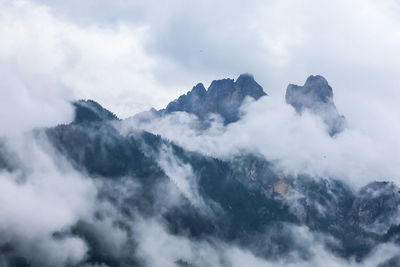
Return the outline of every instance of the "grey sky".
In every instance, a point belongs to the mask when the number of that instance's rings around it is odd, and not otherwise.
[[[54,231],[68,227],[92,211],[96,192],[96,186],[83,175],[70,168],[63,170],[55,163],[58,158],[50,151],[45,151],[26,136],[17,134],[37,127],[52,126],[70,121],[74,113],[67,101],[83,98],[94,99],[123,118],[148,109],[165,107],[168,102],[189,90],[200,81],[207,86],[212,80],[222,78],[237,78],[240,73],[252,73],[270,96],[243,107],[245,115],[242,121],[227,127],[217,123],[207,133],[198,133],[188,125],[194,119],[183,114],[174,114],[143,128],[159,133],[187,148],[221,156],[229,155],[244,147],[261,153],[270,159],[279,161],[281,168],[294,173],[304,170],[316,175],[338,176],[357,186],[372,180],[394,180],[399,186],[400,122],[400,5],[398,0],[257,0],[249,1],[227,0],[173,0],[169,1],[117,0],[0,0],[0,136],[11,136],[16,151],[30,171],[27,175],[28,184],[19,185],[13,174],[0,173],[0,201],[6,204],[0,211],[3,223],[0,227],[0,234],[8,233],[26,241],[22,249],[38,259],[47,252],[46,246],[69,253],[68,257],[77,262],[83,257],[87,248],[81,240],[69,239],[57,243],[50,237]],[[336,138],[329,138],[321,122],[311,115],[297,116],[291,108],[283,103],[287,83],[303,84],[311,73],[325,76],[334,90],[334,99],[340,113],[346,116],[350,128]],[[158,237],[144,231],[139,250],[145,255],[160,254],[152,247],[163,248],[163,242],[176,244],[159,257],[160,261],[176,257],[175,248],[187,247],[187,241],[168,236],[156,223],[148,229],[157,229]],[[175,174],[164,165],[164,170],[174,176],[180,190],[198,202],[196,188],[187,180],[193,175],[189,166],[172,161]],[[233,248],[225,250],[235,262],[240,257],[256,266],[265,264],[257,259]],[[45,214],[58,210],[57,220],[26,211],[37,204]],[[338,261],[321,252],[315,264]],[[201,248],[208,253],[211,248],[194,242],[186,254]],[[69,261],[50,252],[55,258],[52,267]],[[14,206],[21,212],[14,213],[6,208]],[[32,221],[30,229],[19,223]],[[15,194],[24,196],[15,204]],[[37,246],[37,240],[42,240],[43,245]]]
[[[398,103],[400,96],[400,54],[397,49],[400,45],[400,4],[395,0],[314,1],[310,0],[250,1],[245,4],[240,1],[104,1],[51,1],[47,0],[27,1],[0,1],[0,33],[3,37],[0,47],[0,79],[3,86],[0,95],[1,113],[12,115],[0,117],[2,123],[9,125],[0,133],[7,134],[40,126],[48,126],[71,120],[72,111],[65,101],[82,98],[93,98],[123,118],[152,107],[161,108],[200,81],[207,85],[214,79],[229,77],[236,78],[241,72],[253,73],[256,79],[275,101],[282,101],[288,83],[303,84],[309,74],[320,74],[325,76],[334,90],[334,97],[340,113],[345,115],[350,127],[396,151],[400,150],[398,138],[400,134],[400,107]]]
[[[24,129],[37,126],[46,126],[71,119],[71,111],[61,101],[82,98],[93,98],[122,117],[127,117],[152,107],[161,108],[200,81],[207,85],[214,79],[229,77],[236,78],[238,74],[246,72],[252,73],[268,94],[282,101],[287,83],[303,84],[309,74],[320,74],[326,77],[334,90],[334,97],[340,113],[345,115],[351,127],[373,136],[378,136],[400,147],[397,137],[400,133],[400,108],[398,104],[400,97],[400,55],[397,50],[400,45],[400,6],[398,1],[391,0],[319,1],[304,0],[290,1],[252,1],[244,3],[240,1],[101,1],[0,1],[0,33],[3,37],[0,47],[0,76],[3,87],[1,94],[1,106],[8,111],[15,106],[14,117],[1,117],[2,122],[14,122],[15,127]]]
[[[380,106],[382,101],[388,101],[385,105],[396,105],[392,100],[400,97],[398,93],[400,61],[397,49],[400,43],[399,3],[393,0],[317,1],[306,0],[288,1],[186,1],[177,0],[169,1],[78,1],[38,0],[24,5],[19,0],[10,4],[3,1],[8,16],[17,15],[10,21],[2,21],[3,26],[14,21],[30,24],[37,22],[41,27],[29,29],[32,35],[44,40],[50,49],[54,48],[57,56],[62,57],[62,61],[53,63],[64,68],[61,74],[53,73],[62,84],[74,92],[74,97],[89,97],[98,100],[124,117],[153,106],[160,108],[170,100],[190,89],[195,83],[202,81],[208,84],[213,78],[234,77],[243,72],[251,72],[270,94],[282,96],[288,83],[302,83],[309,74],[323,74],[334,88],[337,103],[347,116],[356,116],[369,110],[370,105],[359,103],[356,108],[353,104],[361,98],[371,99]],[[27,47],[23,53],[33,57],[37,54],[35,41],[26,36]],[[19,16],[22,8],[30,18]]]

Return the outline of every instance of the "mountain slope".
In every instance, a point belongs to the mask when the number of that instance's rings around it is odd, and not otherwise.
[[[78,266],[148,266],[140,256],[141,235],[153,220],[162,223],[168,233],[180,240],[192,240],[197,243],[233,245],[250,252],[258,257],[271,260],[289,259],[295,255],[306,261],[313,256],[313,251],[302,238],[305,232],[318,239],[325,249],[337,257],[362,262],[382,244],[400,244],[400,223],[399,218],[400,190],[394,183],[382,182],[370,183],[358,190],[354,190],[343,181],[326,177],[313,177],[306,175],[286,175],[276,169],[273,162],[256,153],[242,152],[223,159],[188,150],[160,136],[138,129],[122,131],[125,122],[93,100],[74,102],[75,118],[72,123],[34,131],[38,138],[47,139],[52,147],[77,171],[93,181],[98,191],[93,214],[80,218],[72,227],[54,232],[54,238],[74,237],[83,239],[88,248],[86,259]],[[239,107],[247,95],[258,99],[266,94],[250,75],[242,75],[235,81],[226,79],[213,82],[208,90],[199,85],[161,111],[154,111],[160,116],[177,111],[188,112],[204,118],[211,112],[221,114],[227,123],[240,119]],[[332,90],[324,78],[311,76],[303,87],[289,85],[286,100],[300,113],[307,109],[316,112],[335,109]],[[1,259],[12,267],[30,266],[26,256],[17,254],[18,263],[14,264],[15,254],[11,247],[19,245],[11,239],[0,250]],[[7,147],[0,141],[0,171],[5,172],[19,172],[18,160]],[[183,257],[174,259],[174,263],[183,266],[194,266]],[[395,267],[400,261],[396,257],[384,264]],[[152,238],[159,238],[160,232],[156,232]],[[146,228],[139,227],[144,220]],[[331,131],[332,136],[339,132]]]
[[[293,237],[290,232],[274,233],[271,238],[281,240],[281,247],[277,252],[270,238],[262,241],[255,237],[270,229],[280,228],[287,224],[304,226],[316,233],[322,233],[335,237],[340,243],[330,244],[332,251],[343,257],[355,257],[359,260],[363,259],[371,250],[383,241],[395,220],[382,225],[383,218],[396,218],[400,196],[397,187],[391,187],[389,192],[385,183],[376,183],[368,185],[359,192],[354,192],[341,181],[303,176],[296,177],[284,176],[275,172],[272,164],[261,156],[248,154],[239,155],[231,160],[221,160],[186,150],[160,137],[147,132],[138,130],[124,136],[118,130],[119,121],[110,121],[96,120],[92,122],[78,122],[49,129],[45,131],[53,145],[70,160],[76,168],[100,179],[112,179],[113,183],[117,183],[127,177],[141,184],[141,190],[123,201],[122,205],[114,208],[130,210],[133,215],[136,210],[146,214],[161,215],[171,232],[178,235],[189,235],[199,238],[210,236],[227,241],[232,240],[250,249],[258,255],[268,258],[304,249],[299,245],[292,245]],[[177,169],[186,166],[192,170],[199,198],[193,198],[180,189],[179,184],[163,166],[160,155],[168,153],[168,165],[178,161]],[[160,184],[165,187],[170,182],[181,195],[181,204],[169,206],[158,202]],[[371,226],[379,224],[381,232],[371,232]],[[108,197],[115,198],[113,194],[107,193]],[[374,188],[374,194],[368,188]],[[129,221],[135,217],[128,216]],[[255,239],[258,245],[254,247]]]

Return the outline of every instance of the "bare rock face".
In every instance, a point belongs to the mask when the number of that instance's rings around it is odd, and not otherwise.
[[[203,84],[199,83],[190,91],[186,94],[181,96],[177,99],[169,103],[166,109],[159,111],[163,113],[170,113],[178,111],[182,111],[197,115],[201,119],[205,118],[210,113],[215,113],[221,115],[224,120],[225,124],[231,123],[240,120],[239,108],[245,98],[250,97],[256,100],[263,96],[267,95],[259,84],[254,80],[253,76],[246,74],[241,74],[235,82],[233,79],[228,79],[214,80],[211,84],[207,91]]]
[[[393,225],[398,225],[400,222],[399,214],[400,216],[400,189],[394,183],[388,182],[372,182],[362,188],[361,189],[353,205],[353,222],[359,224],[360,226],[373,232],[382,233],[386,232]]]
[[[333,90],[324,77],[318,75],[314,76],[309,76],[304,85],[300,86],[292,84],[288,85],[285,97],[287,103],[293,106],[300,115],[304,110],[308,110],[315,114],[319,115],[321,117],[328,127],[329,134],[332,136],[344,130],[346,123],[344,116],[339,114],[333,101]]]

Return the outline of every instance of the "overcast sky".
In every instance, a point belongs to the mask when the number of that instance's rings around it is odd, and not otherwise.
[[[191,89],[197,82],[203,82],[207,88],[213,79],[236,78],[242,73],[251,73],[269,95],[256,102],[250,102],[242,109],[246,112],[242,120],[227,127],[219,124],[202,134],[191,128],[194,117],[178,113],[152,122],[146,128],[187,148],[218,156],[230,155],[243,147],[254,150],[279,163],[278,167],[293,173],[306,171],[317,176],[338,177],[358,187],[372,180],[391,180],[400,186],[400,0],[394,0],[168,0],[0,0],[0,137],[16,137],[12,144],[29,172],[27,183],[19,183],[14,174],[0,172],[0,202],[6,203],[0,210],[0,236],[12,236],[25,242],[20,250],[40,262],[50,256],[51,266],[61,266],[69,260],[80,261],[88,249],[82,240],[74,238],[54,239],[53,233],[59,229],[66,229],[88,214],[92,214],[95,203],[96,187],[84,174],[77,172],[51,153],[43,151],[36,141],[27,137],[18,139],[18,133],[71,121],[74,113],[69,101],[84,98],[94,99],[123,119],[151,108],[163,108],[172,100]],[[291,107],[283,103],[287,83],[303,84],[309,75],[323,74],[333,88],[335,103],[348,122],[348,129],[333,139],[327,135],[323,124],[310,114],[298,116]],[[156,225],[146,223],[147,232],[139,227],[139,252],[151,260],[170,261],[183,253],[196,254],[202,244],[191,243],[187,253],[188,240],[170,236]],[[202,200],[187,178],[193,176],[190,166],[173,161],[166,150],[161,153],[160,165],[187,198],[201,207]],[[225,249],[235,263],[242,259],[254,267],[266,264],[247,252],[238,251],[234,248]],[[336,263],[341,267],[343,262],[325,253],[311,240],[308,245],[317,251],[315,265]],[[199,253],[218,254],[212,247],[205,246]],[[380,256],[393,255],[384,250],[376,250]],[[32,205],[41,207],[41,212],[32,212]],[[32,222],[29,230],[21,222]],[[56,221],[44,213],[56,214]],[[112,235],[116,233],[108,230],[103,232]],[[22,196],[15,203],[15,195]],[[375,262],[367,260],[372,266]]]
[[[391,134],[400,132],[398,124],[400,113],[398,102],[400,98],[400,5],[398,0],[332,0],[208,1],[193,1],[175,0],[167,1],[85,0],[58,0],[14,1],[0,0],[0,34],[2,38],[0,45],[0,63],[2,90],[0,104],[7,107],[12,106],[25,109],[15,120],[32,117],[33,119],[19,123],[29,127],[36,118],[44,115],[36,113],[37,105],[45,107],[48,114],[41,124],[46,125],[67,119],[66,107],[61,106],[60,99],[93,98],[122,117],[127,117],[152,107],[162,108],[171,100],[184,93],[198,82],[204,82],[206,86],[214,79],[227,77],[235,78],[242,72],[252,73],[268,94],[282,100],[288,83],[302,84],[309,74],[320,74],[326,77],[334,90],[336,104],[353,126],[370,131],[390,127]]]

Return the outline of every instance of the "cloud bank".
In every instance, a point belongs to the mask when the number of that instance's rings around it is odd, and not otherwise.
[[[358,187],[375,180],[390,180],[399,183],[400,176],[399,161],[396,156],[400,151],[399,144],[378,136],[369,135],[355,128],[348,128],[333,138],[327,134],[327,127],[320,118],[308,112],[298,115],[292,107],[273,97],[266,96],[257,101],[248,101],[242,108],[243,116],[241,120],[225,127],[220,119],[211,118],[211,126],[205,130],[199,127],[200,123],[196,116],[181,112],[174,113],[163,117],[154,116],[146,120],[135,118],[129,119],[122,123],[122,133],[134,128],[141,128],[162,136],[190,150],[217,157],[228,159],[234,155],[250,152],[262,154],[265,158],[275,163],[279,170],[291,175],[306,174],[316,177],[330,177],[342,180]]]
[[[68,162],[50,148],[46,141],[28,134],[32,129],[70,122],[73,116],[70,100],[92,97],[123,118],[152,107],[161,108],[199,81],[209,82],[217,77],[234,77],[243,72],[252,72],[272,97],[265,97],[256,102],[247,102],[243,108],[243,120],[225,127],[215,115],[210,128],[205,131],[197,128],[198,122],[195,117],[180,112],[146,124],[129,121],[124,123],[122,131],[129,131],[132,126],[158,133],[188,149],[223,158],[249,151],[259,153],[276,164],[277,168],[290,174],[307,173],[317,177],[326,176],[342,179],[357,187],[373,180],[393,180],[400,185],[399,140],[400,131],[399,84],[400,10],[398,0],[317,1],[251,1],[245,5],[240,1],[212,1],[190,2],[177,0],[166,3],[158,1],[46,1],[0,1],[0,113],[0,134],[16,159],[17,170],[0,171],[0,267],[8,266],[9,262],[22,255],[36,266],[65,266],[78,265],[88,257],[89,245],[84,238],[73,233],[73,228],[86,222],[101,242],[99,250],[116,258],[142,262],[149,266],[178,266],[187,263],[208,266],[318,266],[322,264],[330,266],[373,266],[398,253],[398,248],[391,244],[379,247],[362,263],[340,259],[325,250],[324,243],[304,228],[289,227],[303,244],[309,244],[312,256],[305,262],[299,255],[293,255],[294,262],[267,261],[235,244],[228,244],[215,240],[200,241],[171,234],[159,217],[143,218],[134,210],[134,219],[125,217],[120,201],[126,201],[141,188],[134,181],[112,185],[105,181],[88,179],[87,174],[73,169]],[[348,120],[350,128],[334,138],[329,137],[321,120],[308,113],[298,116],[291,107],[283,103],[284,89],[289,82],[301,84],[309,74],[322,74],[330,81],[335,93],[335,103]],[[171,179],[167,187],[166,199],[159,198],[159,203],[172,206],[181,200],[180,193],[200,207],[204,204],[198,194],[191,167],[174,158],[165,150],[158,163]],[[98,194],[109,190],[122,198],[111,201],[107,198],[99,199]],[[121,220],[127,220],[134,233],[121,226]],[[106,266],[95,263],[85,266]]]
[[[73,170],[65,160],[59,156],[41,141],[28,133],[22,137],[7,139],[7,148],[14,156],[17,168],[11,172],[4,170],[0,170],[0,214],[1,218],[0,229],[0,246],[2,251],[0,258],[0,266],[9,266],[13,260],[23,260],[17,257],[24,257],[27,261],[36,266],[64,266],[70,264],[77,264],[86,257],[87,247],[86,242],[76,236],[64,233],[80,219],[91,214],[96,196],[96,189],[93,183],[88,178]]]

